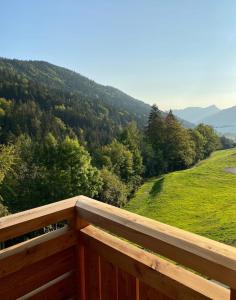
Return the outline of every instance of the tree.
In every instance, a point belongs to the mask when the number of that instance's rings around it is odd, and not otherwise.
[[[124,205],[127,201],[128,191],[129,193],[128,189],[125,184],[119,178],[119,177],[104,167],[101,171],[101,176],[103,183],[102,189],[99,194],[99,198],[100,200],[109,204],[114,205],[119,207]]]
[[[16,167],[14,176],[8,176],[5,181],[5,195],[4,199],[12,211],[27,209],[81,194],[93,197],[99,194],[102,184],[102,180],[98,170],[91,165],[91,158],[88,152],[79,144],[78,140],[67,137],[62,141],[57,141],[52,134],[48,134],[40,144],[33,141],[28,137],[21,137],[18,143],[18,151],[21,160]]]
[[[121,178],[122,181],[127,182],[128,182],[133,175],[134,175],[134,171],[133,167],[134,165],[132,152],[124,145],[120,143],[116,140],[113,140],[111,144],[102,147],[100,151],[100,156],[99,161],[100,165],[101,165],[105,167],[109,170],[114,173]]]
[[[155,175],[161,174],[162,173],[166,171],[166,163],[164,158],[164,154],[165,132],[165,121],[161,112],[156,105],[153,105],[149,116],[148,124],[146,130],[146,138],[147,136],[146,142],[151,145],[152,148],[154,153],[154,157],[153,166],[155,166]],[[150,145],[149,148],[150,150]]]
[[[122,132],[121,136],[120,137],[120,142],[126,146],[131,152],[133,155],[133,164],[134,174],[139,176],[143,173],[144,169],[143,160],[141,153],[141,134],[137,126],[137,123],[133,121],[126,126]]]
[[[236,145],[235,141],[234,141],[231,139],[225,136],[221,136],[220,139],[220,145],[221,149],[229,149],[235,147]]]
[[[186,168],[190,166],[194,163],[194,144],[187,130],[180,124],[171,111],[170,111],[167,116],[165,120],[166,126],[165,134],[166,139],[165,146],[165,158],[167,162],[168,166],[168,171],[180,170]]]
[[[203,124],[199,124],[196,128],[197,131],[203,136],[205,140],[204,147],[204,158],[208,157],[214,151],[219,147],[219,138],[214,130],[211,126]]]
[[[196,129],[189,129],[189,133],[193,142],[194,142],[194,150],[195,154],[194,161],[196,163],[201,160],[204,159],[204,146],[206,142],[206,140],[204,136]]]
[[[15,149],[14,146],[10,145],[9,146],[3,145],[1,145],[0,148],[0,185],[1,185],[5,177],[12,169],[12,168],[16,161]],[[8,213],[8,210],[6,206],[4,206],[3,199],[0,194],[0,218]]]

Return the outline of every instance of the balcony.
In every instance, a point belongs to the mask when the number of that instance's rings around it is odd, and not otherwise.
[[[5,217],[0,219],[0,241],[5,247],[0,252],[0,299],[63,299],[136,300],[205,299],[231,300],[236,299],[236,249],[231,247],[188,232],[157,222],[83,196],[73,198]],[[28,234],[35,231],[42,234],[30,239]],[[12,245],[9,241],[17,237],[22,237],[15,240],[16,244]],[[44,233],[49,227],[55,230]]]

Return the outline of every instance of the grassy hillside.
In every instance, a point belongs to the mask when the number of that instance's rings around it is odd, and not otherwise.
[[[192,169],[171,173],[158,178],[154,178],[147,181],[138,191],[134,197],[127,206],[126,209],[141,215],[199,234],[225,243],[232,244],[236,244],[236,174],[225,173],[224,169],[230,167],[236,167],[236,149],[215,152],[209,159],[202,162]]]

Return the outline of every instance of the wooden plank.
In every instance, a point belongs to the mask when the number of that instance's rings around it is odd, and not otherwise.
[[[44,227],[51,224],[57,223],[57,222],[74,218],[74,207],[78,197],[73,198],[57,202],[29,210],[19,213],[0,218],[0,241],[4,241],[33,231]]]
[[[85,247],[85,278],[86,296],[86,300],[88,300],[99,299],[100,297],[100,263],[98,254],[93,250],[88,247]]]
[[[24,300],[28,299],[33,300],[48,300],[55,299],[60,300],[69,299],[73,297],[75,293],[74,276],[74,275],[73,271],[59,277],[45,285],[24,296],[19,298],[18,300]]]
[[[234,248],[180,229],[140,216],[92,199],[82,196],[80,196],[76,206],[78,216],[93,224],[129,240],[139,245],[158,253],[179,263],[191,268],[229,286],[236,289],[236,249]]]
[[[124,241],[90,225],[82,230],[80,234],[83,239],[85,244],[96,250],[98,254],[118,267],[143,281],[145,283],[169,297],[175,297],[175,299],[187,300],[192,299],[216,299],[221,300],[230,299],[229,290],[218,285],[169,262]]]
[[[85,248],[83,242],[79,239],[79,235],[77,233],[77,244],[75,248],[75,254],[76,262],[75,269],[76,274],[75,278],[76,294],[76,299],[82,300],[86,300],[86,296],[85,275]],[[77,231],[87,226],[89,224],[83,220],[82,219],[77,217],[78,218],[75,218],[74,226]]]
[[[104,300],[117,300],[118,293],[117,292],[117,271],[115,266],[111,263],[107,261],[104,257],[100,257],[100,262],[101,282],[101,299]]]
[[[43,260],[26,267],[1,279],[0,290],[0,299],[15,299],[24,295],[36,289],[67,272],[73,270],[75,264],[73,247],[53,255]]]
[[[78,243],[80,244],[76,247],[76,299],[82,300],[86,300],[86,295],[85,276],[85,248],[83,244],[82,243]]]
[[[123,299],[130,300],[135,300],[137,299],[136,290],[136,279],[135,277],[120,269],[118,269],[118,300],[125,300]]]
[[[77,239],[75,232],[76,231],[70,230],[67,228],[64,228],[51,232],[35,238],[31,240],[16,245],[0,251],[0,278],[8,275],[12,273],[20,270],[47,257],[62,251],[75,245],[76,245]]]
[[[140,282],[139,289],[140,289],[139,294],[139,300],[173,300],[176,298],[170,298],[162,294],[155,289],[142,282]]]

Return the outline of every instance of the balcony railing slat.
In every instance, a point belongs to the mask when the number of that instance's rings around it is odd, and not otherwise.
[[[136,289],[137,280],[135,277],[124,271],[120,269],[118,269],[118,281],[117,279],[118,287],[118,300],[125,300],[123,299],[130,300],[136,300],[138,299],[137,294],[137,287]]]
[[[182,230],[159,222],[154,221],[149,219],[100,202],[83,196],[80,196],[76,205],[78,217],[80,217],[91,223],[111,232],[127,239],[137,244],[153,251],[204,274],[236,289],[236,249],[234,248]]]

